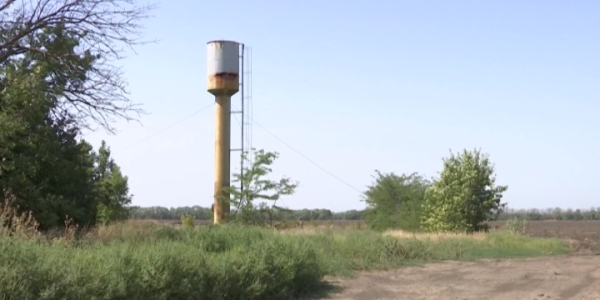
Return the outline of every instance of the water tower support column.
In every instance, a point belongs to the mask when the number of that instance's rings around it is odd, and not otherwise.
[[[231,96],[225,95],[220,95],[215,97],[215,158],[215,170],[214,177],[215,181],[214,192],[215,199],[214,208],[214,223],[219,224],[230,211],[230,205],[224,203],[220,197],[229,195],[222,188],[230,186],[230,167],[231,115]]]

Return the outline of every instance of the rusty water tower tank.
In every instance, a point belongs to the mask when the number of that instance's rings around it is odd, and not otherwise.
[[[229,96],[233,95],[239,91],[239,84],[240,80],[239,69],[239,43],[232,41],[219,40],[217,41],[211,41],[207,43],[207,91],[216,96]]]

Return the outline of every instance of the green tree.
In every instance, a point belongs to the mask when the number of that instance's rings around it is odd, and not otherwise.
[[[431,185],[430,181],[415,173],[408,175],[403,174],[399,176],[393,173],[384,174],[376,170],[375,181],[364,194],[367,208],[363,215],[366,221],[371,228],[377,230],[384,230],[392,228],[396,228],[413,231],[418,230],[420,225],[421,209],[424,200],[425,190]]]
[[[21,210],[32,211],[42,228],[61,225],[67,216],[78,224],[93,225],[97,217],[98,201],[109,203],[98,189],[94,175],[95,157],[89,144],[80,139],[80,128],[90,128],[92,123],[98,124],[110,132],[114,129],[109,124],[115,116],[130,119],[127,114],[133,112],[141,112],[128,100],[123,79],[118,68],[110,64],[121,57],[120,45],[135,45],[139,19],[143,19],[149,7],[136,7],[132,0],[66,0],[62,1],[47,0],[25,1],[4,1],[0,6],[0,74],[0,189],[10,189],[15,196]],[[101,213],[111,213],[110,206],[101,207]],[[112,188],[118,189],[120,185],[114,184]]]
[[[104,142],[97,157],[92,150],[92,146],[83,140],[78,139],[80,132],[71,116],[67,113],[53,114],[52,107],[55,95],[45,78],[57,70],[51,67],[53,62],[37,61],[28,55],[19,61],[15,60],[3,68],[4,77],[0,83],[3,88],[0,92],[0,189],[9,189],[17,198],[17,204],[22,210],[31,211],[36,219],[40,222],[41,228],[60,226],[68,216],[77,224],[94,225],[98,208],[100,217],[111,219],[125,218],[124,211],[117,208],[130,202],[130,197],[118,197],[127,193],[127,178],[122,176],[118,167],[111,158]],[[34,64],[33,72],[27,67]]]
[[[250,166],[244,168],[243,174],[234,174],[233,186],[225,188],[225,192],[229,194],[229,198],[224,198],[225,202],[233,204],[236,208],[235,213],[235,221],[246,224],[259,224],[264,222],[265,216],[272,223],[276,211],[287,211],[286,209],[276,205],[277,201],[284,195],[292,195],[299,184],[293,181],[288,177],[284,177],[277,181],[274,181],[266,178],[272,171],[271,166],[278,157],[278,152],[266,152],[263,150],[255,150],[253,162],[249,161],[247,152],[242,153],[242,159],[248,162]],[[257,206],[256,201],[261,200],[272,201],[271,205],[262,204]]]
[[[451,157],[443,159],[444,167],[439,179],[426,191],[426,201],[423,208],[422,227],[430,231],[461,231],[470,232],[482,230],[487,230],[488,226],[484,222],[492,219],[500,213],[505,204],[501,204],[502,193],[506,191],[508,187],[495,185],[494,165],[489,161],[489,155],[483,154],[478,150],[470,151],[465,150],[457,155],[451,153]]]
[[[93,191],[91,176],[93,169],[92,147],[84,141],[78,141],[79,130],[67,112],[51,112],[56,97],[47,79],[53,74],[52,64],[32,54],[26,54],[19,60],[13,60],[3,65],[0,70],[3,75],[0,84],[0,188],[9,189],[17,197],[20,208],[32,212],[43,228],[62,224],[67,215],[78,223],[91,223],[95,214],[95,208],[91,199]]]
[[[98,213],[97,217],[97,221],[103,224],[118,220],[126,220],[129,216],[129,207],[132,201],[132,195],[129,195],[128,178],[122,174],[120,168],[111,157],[110,149],[103,140],[101,146],[95,158],[94,181],[94,192],[96,197]]]

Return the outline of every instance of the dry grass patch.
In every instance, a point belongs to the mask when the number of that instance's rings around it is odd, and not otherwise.
[[[481,232],[466,234],[468,233],[439,233],[409,232],[401,230],[391,230],[383,233],[383,235],[388,236],[404,239],[412,238],[412,239],[432,241],[436,241],[452,239],[466,239],[480,241],[486,237],[487,233]]]

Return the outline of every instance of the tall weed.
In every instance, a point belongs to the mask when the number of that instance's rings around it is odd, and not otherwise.
[[[516,217],[511,219],[507,220],[505,227],[505,229],[508,233],[524,235],[526,231],[527,227],[527,220],[523,218]]]
[[[164,239],[164,233],[153,232],[163,238],[136,239],[132,242],[115,240],[99,242],[81,243],[81,247],[64,247],[60,245],[30,240],[16,239],[5,236],[0,238],[0,292],[0,299],[4,297],[15,299],[230,299],[287,299],[303,294],[319,285],[324,274],[320,267],[316,252],[300,240],[292,240],[252,228],[223,227],[208,227],[194,231],[173,229]]]
[[[280,232],[265,228],[230,225],[194,227],[184,230],[151,222],[125,222],[96,228],[83,235],[73,235],[67,229],[62,236],[51,240],[30,235],[0,234],[0,299],[46,300],[63,299],[157,299],[213,299],[218,300],[241,299],[290,299],[304,295],[319,288],[324,275],[349,276],[358,270],[383,269],[427,261],[511,256],[515,254],[536,255],[565,251],[564,243],[557,240],[545,240],[504,233],[496,233],[474,238],[468,236],[442,237],[413,236],[400,238],[368,230],[306,229],[300,231]]]

